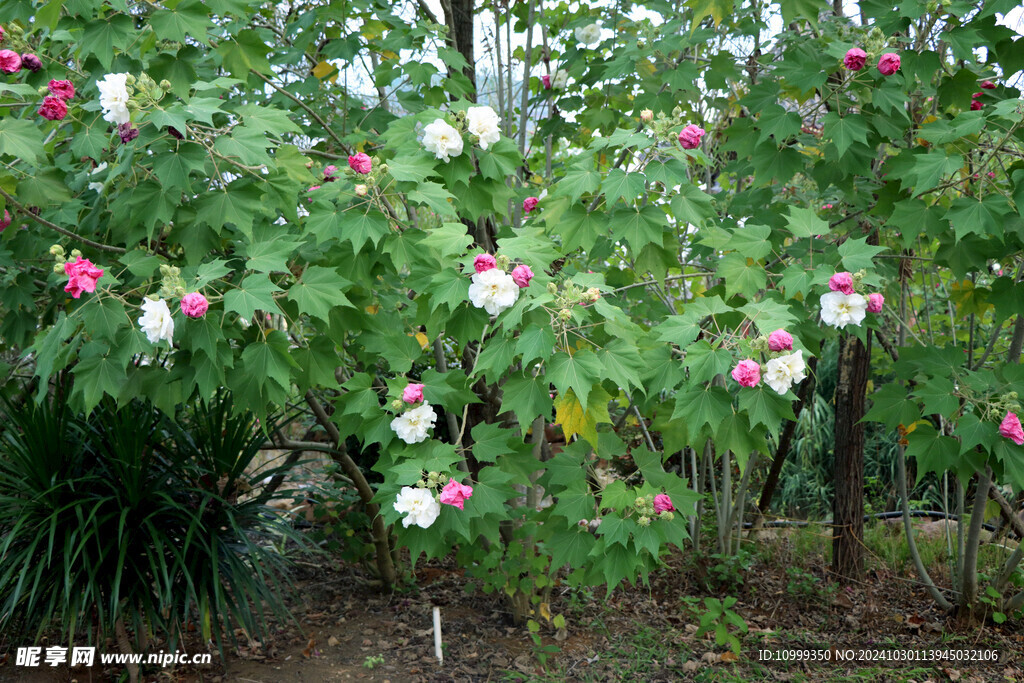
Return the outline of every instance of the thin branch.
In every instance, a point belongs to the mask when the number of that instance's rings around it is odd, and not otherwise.
[[[57,232],[98,250],[122,254],[128,252],[124,248],[103,244],[90,240],[40,217],[29,211],[21,204],[5,191],[0,188],[0,194],[4,197],[7,202],[34,221]]]

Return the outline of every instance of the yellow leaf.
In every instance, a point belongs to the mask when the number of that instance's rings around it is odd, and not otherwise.
[[[379,312],[379,308],[380,308],[378,304],[368,306],[364,308],[366,312],[371,315],[375,315]]]
[[[972,314],[982,315],[994,306],[986,301],[989,290],[985,288],[978,288],[969,280],[965,279],[961,282],[954,282],[951,287],[950,299],[956,304],[958,313],[964,317]]]
[[[549,622],[551,621],[551,614],[549,604],[545,602],[541,602],[539,606],[539,612],[542,617]]]
[[[655,72],[656,68],[653,62],[649,59],[645,59],[637,63],[637,69],[639,74],[642,75],[652,76]]]
[[[429,345],[429,341],[426,335],[421,332],[417,332],[415,337],[421,346],[422,349],[426,349]]]
[[[312,74],[318,79],[323,80],[332,74],[336,74],[338,68],[326,61],[321,61],[313,67]]]
[[[603,388],[598,385],[593,387],[588,398],[588,405],[586,409],[581,405],[573,390],[569,389],[555,400],[556,418],[567,438],[577,434],[597,449],[598,444],[597,427],[598,422],[612,423],[608,412],[608,401],[612,398]]]

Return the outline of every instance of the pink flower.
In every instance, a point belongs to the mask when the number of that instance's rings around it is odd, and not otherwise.
[[[975,111],[981,110],[983,107],[983,103],[977,100],[972,100],[970,106],[970,110]]]
[[[793,336],[781,328],[770,333],[768,340],[768,344],[769,350],[779,352],[777,351],[793,350]]]
[[[1024,430],[1018,417],[1014,412],[1007,412],[999,427],[999,431],[1000,435],[1012,440],[1016,445],[1024,445]]]
[[[525,288],[529,286],[531,280],[534,276],[534,274],[529,266],[525,265],[518,265],[512,271],[511,276],[515,283],[521,288]]]
[[[492,255],[485,253],[476,256],[474,260],[474,266],[476,273],[481,273],[492,269],[496,267],[496,259]]]
[[[192,292],[184,295],[181,300],[180,305],[182,313],[186,316],[192,318],[200,318],[204,316],[210,306],[205,296],[197,292]]]
[[[872,293],[868,295],[868,303],[866,309],[868,312],[877,313],[881,312],[884,304],[884,298],[882,294],[878,293]]]
[[[97,267],[87,259],[79,257],[76,262],[66,261],[63,267],[69,279],[64,291],[69,292],[73,298],[78,299],[83,292],[93,293],[96,288],[96,281],[103,275],[104,270]]]
[[[440,503],[451,505],[461,510],[464,510],[464,501],[472,496],[473,490],[472,486],[463,485],[454,479],[450,479],[448,483],[443,488],[439,498]]]
[[[329,165],[324,168],[324,182],[333,182],[338,179],[333,175],[338,171],[337,166],[333,165]]]
[[[51,80],[48,85],[48,90],[50,94],[58,97],[66,101],[72,99],[75,94],[75,89],[73,83],[68,80]]]
[[[679,142],[684,149],[695,149],[700,146],[701,138],[705,133],[705,130],[693,124],[689,124],[679,133]]]
[[[551,89],[551,76],[547,74],[541,76],[541,78],[544,90]]]
[[[0,50],[0,71],[10,74],[19,71],[22,65],[22,60],[19,54],[9,49]]]
[[[980,85],[981,88],[986,89],[994,89],[997,87],[995,83],[989,80],[984,80]]]
[[[757,385],[761,378],[760,367],[758,363],[751,359],[747,359],[739,362],[732,372],[732,376],[741,386],[752,387]]]
[[[68,108],[65,102],[58,97],[50,96],[46,96],[37,113],[44,118],[52,121],[61,120],[67,115]]]
[[[846,54],[843,61],[846,68],[853,71],[858,71],[865,67],[867,56],[865,51],[859,48],[851,48]]]
[[[850,295],[854,293],[852,275],[848,272],[836,272],[830,279],[828,284],[831,291],[839,291],[846,295]]]
[[[118,133],[123,145],[137,138],[139,134],[139,129],[133,128],[130,122],[126,122],[118,125]]]
[[[672,512],[676,511],[670,497],[666,494],[660,493],[655,496],[653,505],[656,513],[659,514],[666,511]]]
[[[10,213],[5,209],[3,213],[2,219],[0,219],[0,232],[7,228],[12,223],[12,217]]]
[[[22,65],[34,73],[39,71],[42,67],[41,61],[37,55],[30,53],[22,54]]]
[[[827,203],[822,206],[822,210],[829,210],[833,208],[833,204],[829,203]]]
[[[900,69],[901,61],[899,55],[894,53],[885,53],[880,58],[878,62],[878,70],[884,75],[888,76],[893,74]]]
[[[424,397],[423,393],[424,385],[420,383],[410,383],[403,389],[402,399],[405,403],[412,404],[418,403],[423,401]]]
[[[356,172],[362,174],[370,174],[372,167],[372,159],[365,153],[361,152],[353,156],[348,156],[348,162],[351,169]]]
[[[538,197],[529,197],[524,200],[522,205],[525,213],[528,214],[536,207],[539,201]]]
[[[994,178],[995,178],[995,172],[991,172],[991,171],[987,173],[987,177],[991,179]]]
[[[979,98],[983,96],[983,93],[981,92],[977,92],[973,94],[972,95],[972,99],[975,99]]]
[[[1,25],[0,28],[0,42],[4,42],[3,41],[5,35],[5,31]]]

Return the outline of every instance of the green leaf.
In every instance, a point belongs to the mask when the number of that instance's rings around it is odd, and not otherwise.
[[[253,166],[260,166],[268,164],[271,160],[265,149],[272,145],[262,130],[243,125],[233,127],[229,135],[218,135],[213,146],[216,151],[225,157],[234,159],[243,164]]]
[[[119,329],[133,324],[126,312],[124,305],[118,298],[109,296],[93,296],[79,311],[89,333],[93,338],[102,339],[113,342]]]
[[[205,44],[207,43],[206,36],[208,21],[208,12],[204,3],[197,0],[186,0],[179,3],[171,10],[159,10],[151,14],[149,20],[154,30],[162,39],[184,43],[187,35]]]
[[[847,239],[838,249],[843,264],[848,271],[855,272],[864,269],[869,271],[874,270],[873,257],[888,248],[867,244],[867,236],[859,239]]]
[[[823,0],[780,0],[780,7],[784,26],[798,19],[806,19],[810,25],[816,29],[818,25],[818,17],[821,11],[829,5]]]
[[[643,193],[647,181],[643,174],[634,172],[626,172],[618,168],[614,168],[609,171],[607,176],[601,185],[601,191],[605,194],[607,207],[613,205],[621,198],[629,204]]]
[[[272,379],[283,389],[287,391],[291,386],[291,369],[299,367],[289,353],[289,340],[286,334],[278,330],[272,330],[266,336],[264,341],[257,341],[249,343],[242,353],[241,358],[246,367],[252,371],[257,370],[257,381],[261,388],[267,379]]]
[[[777,437],[780,433],[782,420],[796,420],[791,402],[778,394],[763,382],[754,387],[740,389],[738,397],[739,408],[747,413],[751,426],[761,424],[772,434]]]
[[[918,420],[921,415],[916,402],[908,394],[906,389],[895,383],[885,385],[871,396],[872,408],[863,416],[863,421],[872,421],[884,423],[888,428],[895,428],[901,424],[908,427]]]
[[[907,456],[916,458],[918,465],[917,469],[918,481],[928,472],[934,472],[940,475],[944,472],[953,468],[959,459],[960,451],[960,443],[954,438],[940,435],[931,424],[920,424],[914,431],[907,435],[908,445],[906,451]]]
[[[714,348],[706,340],[700,340],[686,347],[685,356],[682,362],[683,366],[689,369],[690,383],[697,383],[709,381],[719,374],[723,374],[728,371],[733,362],[732,355],[729,351],[719,348]]]
[[[253,69],[266,75],[272,75],[273,71],[266,56],[271,50],[261,39],[258,32],[250,29],[246,29],[239,32],[233,39],[225,40],[214,50],[221,55],[224,67],[235,77],[243,80],[247,78],[249,70]]]
[[[353,215],[350,211],[342,222],[343,237],[352,244],[354,252],[358,254],[367,241],[371,241],[375,248],[381,238],[390,232],[388,221],[383,214],[374,210],[364,214],[360,213]]]
[[[260,204],[260,193],[254,186],[246,184],[221,190],[209,191],[196,201],[197,220],[206,224],[218,231],[226,223],[233,224],[251,240],[254,217]]]
[[[679,222],[683,221],[698,226],[702,226],[709,220],[715,217],[715,212],[712,201],[712,197],[704,192],[699,188],[687,182],[682,182],[677,193],[671,204],[672,214]]]
[[[531,324],[521,332],[516,343],[515,354],[521,354],[524,366],[538,358],[545,359],[551,355],[556,341],[554,333],[549,325],[542,325]]]
[[[572,568],[578,568],[585,565],[589,554],[592,550],[596,542],[595,537],[586,530],[575,526],[567,530],[558,531],[546,542],[546,546],[551,554],[551,568],[559,568],[567,564]]]
[[[915,155],[912,169],[907,175],[908,180],[914,180],[913,195],[917,196],[938,186],[944,177],[957,171],[964,166],[963,158],[957,154],[948,155],[943,151],[934,151]]]
[[[318,266],[310,266],[304,271],[300,280],[289,288],[287,297],[298,305],[300,312],[315,316],[326,322],[329,320],[330,311],[337,306],[355,307],[342,291],[352,286],[352,282],[343,277],[333,268]]]
[[[127,381],[124,365],[108,355],[108,348],[104,345],[93,342],[83,347],[79,361],[72,370],[75,377],[74,395],[81,397],[84,413],[89,414],[100,401],[105,393],[115,399]]]
[[[513,411],[520,425],[528,425],[539,415],[550,415],[552,408],[552,400],[550,395],[548,383],[543,376],[533,377],[521,371],[510,375],[503,386],[502,409]]]
[[[763,266],[742,254],[737,252],[729,252],[718,262],[717,275],[725,281],[727,295],[739,293],[748,298],[753,298],[767,284],[767,275]]]
[[[614,382],[622,389],[627,390],[632,386],[646,393],[646,389],[642,380],[641,375],[646,367],[635,345],[621,338],[616,338],[605,346],[599,353],[599,359],[603,367],[603,375]],[[525,355],[523,359],[526,362]]]
[[[36,165],[41,162],[44,149],[43,128],[29,120],[18,119],[6,115],[0,118],[0,154],[23,160]]]
[[[277,238],[258,241],[252,244],[245,245],[246,269],[262,272],[289,272],[288,259],[301,242],[288,240],[286,236]]]
[[[731,397],[726,389],[718,386],[709,385],[702,387],[694,387],[676,399],[676,404],[672,419],[684,419],[694,434],[705,424],[717,429],[720,422],[733,412]]]
[[[131,39],[135,37],[136,32],[133,18],[127,14],[111,13],[105,18],[97,19],[86,24],[83,29],[80,44],[82,58],[93,53],[99,59],[105,70],[109,71],[114,55],[115,47],[119,50],[125,49]]]
[[[272,295],[283,290],[271,282],[266,274],[255,274],[246,277],[238,288],[230,290],[224,294],[225,311],[238,313],[243,319],[251,320],[257,309],[269,312],[279,311]]]
[[[268,106],[264,106],[254,103],[239,106],[235,111],[242,117],[244,124],[247,129],[278,135],[289,133],[302,133],[302,129],[291,120],[286,111]]]
[[[594,170],[592,158],[588,158],[568,168],[563,178],[556,184],[552,194],[569,197],[573,202],[583,195],[597,191],[601,182],[601,174]]]
[[[851,114],[841,117],[835,112],[831,112],[823,118],[824,134],[830,136],[836,145],[840,157],[844,156],[851,145],[856,141],[867,145],[868,124],[863,115],[857,114]]]
[[[427,236],[422,243],[436,253],[442,262],[447,261],[450,257],[464,254],[474,239],[468,234],[465,224],[458,222],[443,223],[440,227],[431,228],[426,231]]]
[[[620,240],[625,240],[636,254],[645,246],[652,243],[660,245],[662,241],[662,234],[667,225],[667,220],[663,211],[657,205],[649,204],[635,211],[630,209],[616,210],[609,217],[614,238]]]
[[[800,238],[808,238],[820,235],[827,235],[829,232],[829,226],[827,222],[821,219],[813,209],[805,208],[801,208],[791,205],[789,208],[789,217],[787,223],[787,227],[794,236]]]
[[[732,231],[732,236],[729,242],[729,248],[751,259],[758,260],[770,254],[772,250],[772,245],[770,241],[771,230],[766,226],[748,224]]]
[[[564,393],[571,388],[582,404],[587,404],[589,395],[592,388],[599,381],[602,370],[600,361],[596,355],[588,349],[582,349],[571,355],[561,351],[557,353],[547,362],[546,377],[558,389],[559,393]]]
[[[187,193],[192,193],[192,188],[189,176],[191,172],[196,171],[203,173],[207,159],[207,153],[203,147],[196,143],[184,142],[179,142],[176,149],[172,152],[156,155],[153,165],[153,171],[164,187],[177,188]]]

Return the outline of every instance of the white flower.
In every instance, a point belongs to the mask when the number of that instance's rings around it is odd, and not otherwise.
[[[567,86],[568,74],[564,69],[558,69],[552,81],[552,87],[555,89],[563,89]]]
[[[427,430],[432,428],[437,418],[435,411],[425,400],[422,405],[414,409],[401,414],[392,421],[390,426],[401,439],[409,444],[419,443],[427,439]]]
[[[582,43],[588,47],[601,41],[601,29],[596,22],[584,27],[579,27],[575,29],[575,36],[578,42]]]
[[[518,298],[520,289],[511,276],[499,268],[491,268],[491,269],[472,275],[472,283],[469,288],[469,297],[474,306],[478,308],[484,308],[490,315],[495,316],[515,304]]]
[[[406,515],[403,521],[404,527],[409,527],[412,523],[424,528],[429,528],[440,514],[441,509],[439,504],[432,493],[426,489],[416,488],[405,486],[401,490],[393,505],[395,510]]]
[[[144,299],[142,305],[143,315],[137,321],[151,343],[156,343],[162,340],[173,341],[174,322],[169,308],[164,300],[160,299],[156,300]]]
[[[96,181],[88,183],[88,189],[94,190],[98,192],[102,192],[104,186],[104,182],[94,182]],[[90,175],[96,175],[102,172],[107,169],[107,162],[102,162],[92,171],[91,171]]]
[[[476,106],[467,109],[466,116],[469,132],[479,137],[481,149],[486,150],[490,144],[496,143],[500,138],[500,118],[490,106]]]
[[[1002,270],[1002,266],[998,262],[994,262],[990,267],[991,272],[996,273],[997,273]]]
[[[780,395],[785,394],[793,383],[801,381],[805,378],[805,364],[802,358],[802,350],[798,350],[790,354],[771,359],[766,364],[764,378],[767,384]]]
[[[442,119],[438,119],[424,127],[423,145],[427,150],[434,153],[437,159],[443,159],[448,162],[451,156],[458,156],[462,154],[463,148],[463,140],[459,132]]]
[[[845,294],[838,291],[826,293],[821,298],[821,315],[822,321],[840,329],[851,323],[860,326],[866,315],[867,300],[860,294]]]
[[[127,90],[127,73],[119,73],[115,74],[107,74],[102,81],[96,81],[100,94],[100,104],[104,112],[103,120],[116,124],[128,123],[130,119],[130,113],[127,106],[130,97]]]

